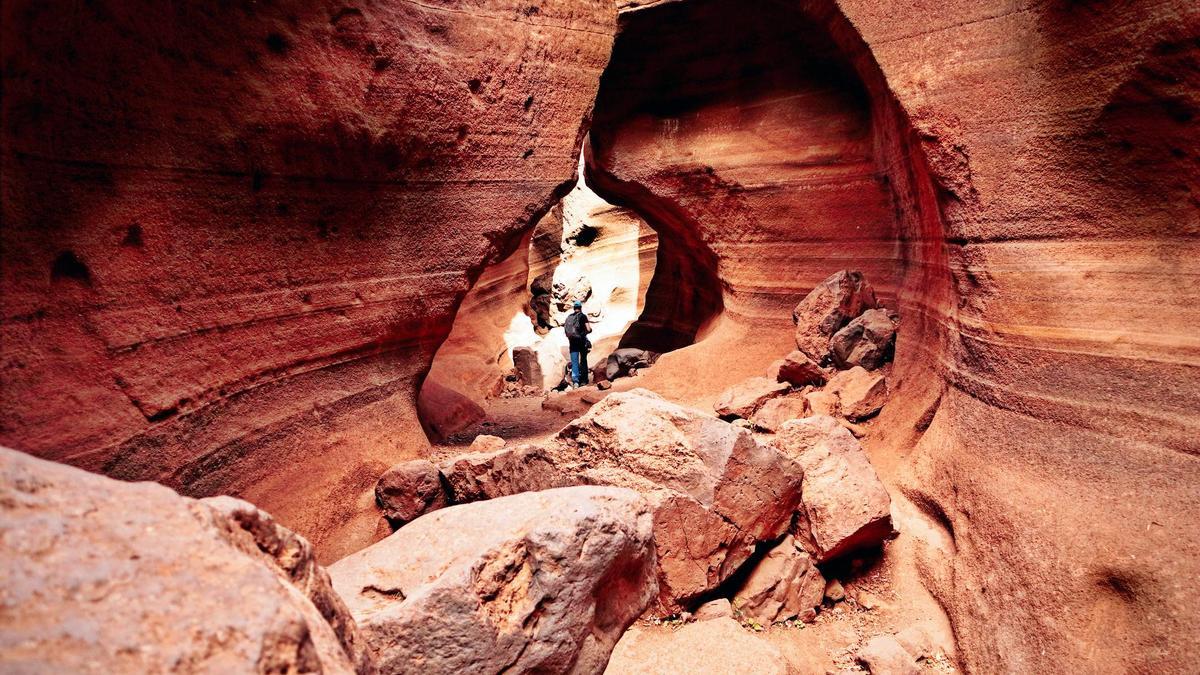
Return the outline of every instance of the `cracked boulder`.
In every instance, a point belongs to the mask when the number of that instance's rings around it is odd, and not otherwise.
[[[749,556],[756,543],[777,538],[785,531],[799,502],[802,471],[798,463],[772,447],[759,445],[748,431],[720,421],[708,413],[674,404],[649,391],[639,389],[610,395],[561,431],[552,450],[560,471],[586,483],[629,487],[643,493],[655,508],[655,540],[658,556],[660,595],[658,611],[669,613],[679,611],[729,577]]]
[[[756,565],[734,597],[733,604],[743,616],[765,625],[797,618],[805,622],[812,622],[816,616],[816,609],[822,602],[826,583],[811,557],[792,536],[788,536],[772,547]]]
[[[570,485],[571,481],[561,475],[544,448],[530,445],[503,448],[489,452],[476,452],[457,456],[444,461],[440,466],[441,473],[449,487],[454,503],[465,503]]]
[[[886,379],[881,375],[871,373],[861,366],[856,366],[848,370],[839,373],[831,379],[826,390],[838,397],[838,410],[842,416],[852,421],[856,421],[870,417],[880,411],[886,401],[888,394]]]
[[[227,497],[193,501],[157,484],[121,482],[0,448],[0,599],[0,663],[15,672],[94,672],[99,673],[192,672],[373,672],[371,660],[353,620],[305,539],[274,523],[271,517],[247,502]]]
[[[831,356],[837,366],[844,369],[860,365],[867,370],[874,370],[892,358],[896,336],[896,326],[888,312],[881,309],[869,309],[834,334],[829,343]]]
[[[634,491],[609,487],[582,486],[527,493],[444,509],[413,522],[382,541],[340,560],[329,569],[335,587],[357,620],[382,673],[462,674],[511,672],[602,673],[614,644],[656,596],[651,508]]]
[[[829,354],[829,339],[840,329],[867,309],[876,308],[877,302],[873,288],[860,271],[837,271],[815,287],[793,310],[793,321],[795,325],[795,341],[798,349],[817,362],[823,361]]]
[[[804,473],[803,504],[797,520],[797,536],[820,564],[851,551],[880,544],[891,534],[890,497],[858,440],[831,416],[815,416],[786,422],[774,438],[775,446],[802,465]]]

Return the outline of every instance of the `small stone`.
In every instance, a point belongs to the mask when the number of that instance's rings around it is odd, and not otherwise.
[[[879,635],[868,641],[856,654],[856,660],[864,666],[874,675],[917,675],[920,671],[916,663],[916,659],[891,635]]]
[[[836,579],[832,579],[825,585],[824,598],[832,602],[842,602],[845,598],[845,591],[843,585]]]
[[[855,596],[856,603],[862,608],[868,611],[878,609],[885,604],[875,595],[867,591],[858,591]]]
[[[503,438],[491,435],[477,435],[469,447],[469,452],[491,452],[499,450],[505,446],[506,442]]]
[[[733,614],[732,606],[730,600],[725,598],[721,598],[706,603],[700,606],[694,614],[695,621],[704,621],[722,618],[732,618]]]
[[[603,390],[607,390],[612,388],[612,383],[607,380],[600,380],[597,384],[598,389]]]

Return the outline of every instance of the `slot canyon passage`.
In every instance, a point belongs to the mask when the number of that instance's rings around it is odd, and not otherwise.
[[[1193,672],[1200,654],[1200,221],[1200,5],[1185,0],[889,2],[873,0],[453,0],[377,2],[155,3],[136,0],[7,0],[3,6],[3,169],[0,190],[0,456],[0,670],[19,672],[1141,672]],[[592,384],[564,388],[565,317],[578,298],[594,324]]]

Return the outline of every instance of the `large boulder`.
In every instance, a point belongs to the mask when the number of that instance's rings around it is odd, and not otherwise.
[[[765,625],[798,617],[801,621],[810,622],[816,618],[816,609],[821,603],[824,596],[826,581],[816,567],[811,556],[802,549],[793,536],[789,535],[770,549],[754,568],[734,597],[733,604],[743,616]]]
[[[793,310],[793,320],[795,324],[795,340],[797,348],[819,363],[828,355],[830,338],[847,323],[861,314],[864,310],[876,307],[877,301],[872,287],[861,272],[847,270],[834,273],[813,289]]]
[[[534,492],[443,509],[411,523],[380,542],[340,560],[329,569],[335,587],[353,613],[383,673],[465,674],[511,672],[602,673],[614,644],[656,595],[651,511],[646,501],[633,491],[617,488],[583,486]]]
[[[440,465],[440,472],[449,487],[452,501],[456,503],[465,503],[570,485],[574,482],[561,475],[545,449],[532,445],[512,446],[489,452],[468,453],[445,460]]]
[[[766,401],[787,393],[790,389],[789,384],[767,377],[752,377],[730,387],[720,394],[714,406],[717,414],[723,417],[739,417],[748,420]]]
[[[791,672],[783,655],[778,649],[761,638],[747,631],[731,618],[715,618],[685,625],[677,630],[657,630],[641,626],[633,628],[622,638],[613,653],[605,675],[657,675],[669,673],[686,673],[690,675],[787,675]]]
[[[749,556],[756,543],[776,538],[785,531],[799,502],[802,473],[799,464],[776,449],[758,444],[749,432],[725,423],[706,413],[674,404],[648,391],[638,389],[610,395],[560,432],[553,450],[559,469],[583,482],[630,487],[646,495],[655,508],[655,535],[659,561],[660,609],[668,613],[682,609],[695,598],[719,585]]]
[[[871,416],[878,412],[886,402],[888,394],[886,378],[881,375],[869,372],[861,366],[856,366],[848,370],[840,372],[831,379],[825,390],[837,396],[839,401],[838,409],[841,415],[848,419],[857,421]]]
[[[271,517],[247,502],[226,497],[194,501],[157,484],[121,482],[0,448],[0,662],[14,672],[91,672],[100,673],[191,672],[372,672],[371,661],[354,622],[305,539],[274,523]]]
[[[421,459],[404,462],[392,467],[380,477],[375,490],[376,502],[383,512],[385,517],[396,526],[411,521],[428,512],[442,508],[449,504],[449,499],[439,470],[431,461]]]
[[[803,509],[800,515],[798,537],[821,564],[851,551],[879,544],[891,534],[890,497],[857,439],[830,416],[815,416],[786,422],[773,439],[777,448],[800,463],[804,471]]]
[[[829,343],[830,353],[835,364],[840,368],[860,366],[868,370],[874,370],[890,360],[893,354],[896,336],[896,326],[887,311],[880,309],[870,309],[851,321],[844,327],[834,334]]]

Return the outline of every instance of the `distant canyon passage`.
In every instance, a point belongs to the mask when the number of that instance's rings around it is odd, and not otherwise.
[[[418,393],[466,295],[479,279],[518,279],[495,293],[528,297],[527,274],[485,276],[528,246],[531,230],[573,186],[581,151],[590,188],[653,228],[658,244],[640,315],[624,338],[664,354],[638,385],[709,410],[717,393],[795,349],[789,312],[812,287],[837,270],[862,270],[900,320],[888,402],[865,445],[882,476],[930,525],[916,568],[952,623],[963,666],[974,671],[1186,671],[1200,655],[1200,342],[1200,6],[1185,0],[1098,2],[640,1],[285,3],[229,7],[126,1],[84,3],[12,1],[3,6],[3,265],[0,271],[0,444],[126,480],[155,480],[194,497],[231,494],[252,502],[309,539],[326,564],[363,548],[388,532],[371,490],[390,465],[431,453],[417,408]],[[469,379],[450,367],[445,382]]]

